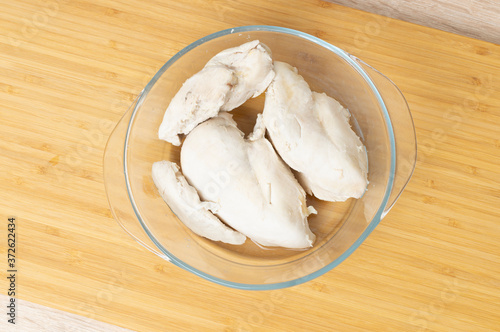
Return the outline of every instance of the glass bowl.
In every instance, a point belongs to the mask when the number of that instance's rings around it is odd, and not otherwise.
[[[300,31],[270,26],[244,26],[217,32],[192,43],[174,56],[158,71],[117,125],[110,137],[104,155],[104,179],[110,208],[116,220],[139,243],[166,260],[208,280],[230,287],[255,290],[274,289],[287,287],[305,282],[321,275],[335,267],[355,251],[390,209],[411,177],[416,159],[416,143],[414,126],[406,101],[397,87],[385,76],[352,55],[324,41]],[[318,238],[312,248],[305,250],[261,248],[249,240],[240,247],[211,241],[194,234],[181,223],[160,196],[152,180],[151,169],[153,163],[162,160],[179,161],[180,148],[158,139],[157,132],[167,106],[184,81],[200,70],[211,57],[222,50],[239,45],[257,38],[271,49],[274,60],[284,61],[296,67],[314,91],[324,92],[340,101],[352,114],[352,126],[366,146],[369,164],[369,186],[363,197],[338,203],[324,202],[308,196],[308,205],[313,205],[319,214],[310,216],[309,225]],[[251,100],[232,112],[241,130],[248,134],[254,125],[257,114],[263,112],[264,94]]]

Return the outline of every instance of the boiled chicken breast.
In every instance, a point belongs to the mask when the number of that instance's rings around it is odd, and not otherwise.
[[[165,112],[164,117],[158,132],[159,138],[175,145],[180,145],[179,135],[188,133],[200,123],[215,116],[221,111],[230,111],[241,105],[250,98],[259,96],[267,87],[274,76],[272,59],[268,48],[257,40],[255,40],[239,46],[222,51],[213,57],[202,70],[187,80],[171,101]]]
[[[206,67],[217,66],[225,66],[232,69],[237,79],[236,83],[227,94],[227,99],[221,109],[224,111],[230,111],[240,106],[247,100],[258,96],[264,92],[274,77],[273,64],[270,51],[268,47],[257,40],[253,40],[238,47],[228,49],[221,52],[216,55],[207,63]]]
[[[278,156],[269,141],[263,137],[264,130],[261,126],[262,121],[258,121],[251,139],[245,139],[243,134],[237,127],[230,114],[221,112],[218,116],[199,125],[186,137],[181,150],[181,162],[184,176],[197,190],[202,200],[218,203],[217,216],[228,225],[263,246],[279,246],[289,248],[304,248],[311,247],[316,237],[309,228],[307,218],[315,210],[306,206],[305,193],[289,169]]]
[[[195,233],[199,235],[215,241],[219,241],[231,244],[241,244],[246,241],[246,237],[240,233],[231,229],[221,222],[212,212],[218,210],[218,204],[211,202],[204,202],[200,201],[199,196],[195,188],[190,185],[180,171],[178,165],[169,161],[160,161],[154,163],[152,167],[152,178],[161,196],[171,209],[184,224]]]
[[[350,197],[358,198],[362,196],[367,186],[367,173],[368,165],[366,151],[361,141],[349,124],[350,114],[339,102],[323,93],[312,92],[305,80],[298,73],[297,69],[283,62],[274,62],[274,69],[276,75],[267,90],[263,117],[264,125],[268,132],[273,145],[284,161],[293,169],[299,173],[298,177],[300,182],[309,194],[313,194],[320,199],[330,201],[344,201]]]

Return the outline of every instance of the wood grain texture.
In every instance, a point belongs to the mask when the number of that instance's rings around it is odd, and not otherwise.
[[[330,2],[409,22],[434,28],[462,35],[495,43],[500,45],[500,5],[497,0],[467,0],[463,1],[437,0],[412,1],[408,0],[328,0]]]
[[[0,48],[0,219],[15,216],[18,221],[18,296],[22,299],[137,331],[327,331],[451,331],[498,331],[500,319],[500,212],[500,46],[319,1],[258,1],[50,0],[19,0],[2,2]],[[141,248],[114,221],[108,208],[102,177],[102,156],[107,139],[114,125],[158,68],[184,46],[210,33],[226,28],[254,24],[278,25],[308,32],[352,53],[382,71],[398,85],[408,100],[415,122],[419,144],[418,161],[414,176],[398,202],[362,246],[339,267],[312,281],[286,290],[252,292],[236,290],[213,284],[172,265]],[[6,226],[0,227],[1,257],[6,257]],[[0,268],[0,291],[8,292],[4,269]]]
[[[8,323],[4,318],[0,322],[0,330],[4,332],[16,332],[20,331],[25,332],[52,332],[56,331],[87,332],[132,332],[130,330],[98,321],[79,315],[74,314],[44,306],[23,300],[17,300],[16,302],[18,313],[16,319],[16,324]],[[0,294],[0,302],[5,308],[11,299],[7,295]]]

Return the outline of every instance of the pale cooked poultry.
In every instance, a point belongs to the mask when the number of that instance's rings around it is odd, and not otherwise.
[[[224,224],[213,214],[219,207],[217,203],[200,201],[197,191],[189,184],[181,173],[177,164],[169,161],[160,161],[154,163],[152,167],[152,178],[161,196],[171,209],[184,224],[195,233],[199,235],[215,241],[219,241],[231,244],[241,244],[245,242],[246,237],[240,233],[231,229]]]
[[[269,141],[263,137],[264,129],[259,127],[262,121],[258,121],[251,139],[245,139],[243,134],[237,127],[230,114],[221,112],[218,117],[209,120],[199,125],[186,137],[181,150],[181,163],[184,176],[197,190],[203,200],[219,203],[217,214],[226,224],[260,244],[266,246],[280,246],[290,248],[306,248],[312,246],[316,237],[309,229],[307,217],[314,209],[306,205],[305,193],[289,169],[278,156]]]
[[[350,113],[339,102],[325,94],[312,92],[307,83],[298,73],[297,69],[285,63],[275,61],[274,66],[275,76],[267,90],[263,115],[264,123],[273,144],[279,154],[288,165],[299,173],[299,180],[309,194],[313,194],[320,199],[330,201],[344,201],[351,197],[358,198],[362,196],[367,186],[367,170],[368,166],[365,148],[359,138],[352,129],[349,123]]]
[[[260,95],[267,87],[274,76],[272,59],[268,47],[255,40],[236,47],[227,49],[214,56],[205,66],[202,70],[187,80],[171,101],[166,111],[158,132],[159,138],[178,146],[180,142],[179,135],[188,133],[200,123],[215,116],[221,111],[230,111],[244,103],[247,99]]]

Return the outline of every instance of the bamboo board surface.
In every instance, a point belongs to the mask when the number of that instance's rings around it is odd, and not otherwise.
[[[500,46],[319,1],[260,1],[49,0],[3,1],[0,16],[0,209],[2,221],[0,232],[2,258],[7,254],[7,217],[17,218],[17,296],[22,299],[137,331],[234,331],[271,330],[294,331],[418,331],[422,330],[485,331],[500,330],[500,117]],[[315,35],[361,58],[391,78],[406,96],[415,122],[419,156],[414,176],[395,206],[357,251],[338,267],[313,281],[283,290],[251,292],[227,288],[209,282],[172,265],[139,246],[116,224],[108,208],[102,177],[102,154],[111,129],[154,73],[181,48],[210,33],[237,26],[258,24],[273,25],[296,29]],[[7,259],[1,258],[0,292],[7,294]]]

